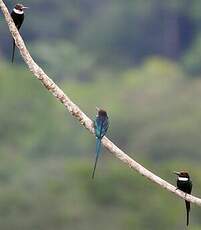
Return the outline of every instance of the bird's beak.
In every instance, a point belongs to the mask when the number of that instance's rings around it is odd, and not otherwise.
[[[100,110],[100,108],[98,107],[96,107],[96,111],[99,112]]]
[[[180,172],[178,172],[174,171],[173,173],[179,176],[180,174]]]
[[[29,7],[23,6],[22,9],[29,9]]]

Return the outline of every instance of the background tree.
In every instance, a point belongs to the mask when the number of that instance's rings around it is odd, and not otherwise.
[[[0,197],[1,207],[0,212],[2,217],[0,223],[3,229],[37,229],[71,228],[76,229],[99,229],[99,226],[112,229],[132,228],[147,229],[174,229],[183,228],[185,213],[183,209],[183,202],[176,202],[173,197],[151,185],[147,186],[147,181],[126,169],[107,154],[100,162],[95,184],[91,184],[90,174],[94,156],[94,137],[90,136],[78,126],[76,122],[63,111],[62,107],[47,94],[36,80],[29,78],[29,73],[19,64],[10,66],[3,54],[1,61],[1,112],[1,147],[0,151],[1,163],[1,190]],[[55,80],[93,118],[95,114],[95,105],[101,105],[107,109],[112,119],[111,125],[108,135],[115,139],[117,144],[130,152],[136,152],[131,155],[158,174],[175,184],[175,179],[171,172],[176,169],[188,169],[191,173],[194,183],[193,194],[200,194],[200,100],[200,80],[189,77],[180,64],[180,58],[166,59],[159,56],[154,58],[152,53],[148,54],[139,62],[127,61],[127,53],[122,53],[116,62],[116,53],[108,53],[104,63],[101,53],[86,49],[68,34],[68,41],[58,34],[54,36],[47,36],[46,33],[53,34],[55,29],[45,31],[43,35],[47,43],[39,45],[42,35],[38,34],[33,40],[29,40],[26,28],[31,29],[36,17],[35,11],[30,10],[27,25],[22,31],[37,61],[39,56],[43,68],[53,75]],[[200,225],[200,209],[193,206],[191,214],[191,229],[198,229]],[[83,2],[87,12],[82,14],[82,19],[92,16],[102,6],[94,3],[93,7],[89,7],[90,1]],[[5,33],[0,38],[9,42],[5,23],[1,19],[1,28],[5,28]],[[55,66],[63,62],[63,69]],[[43,8],[41,2],[37,15]],[[112,215],[108,217],[108,210],[111,210]],[[28,213],[30,218],[23,219]],[[36,2],[30,6],[33,10]],[[49,12],[47,6],[43,12]],[[149,212],[158,209],[158,213]],[[76,30],[77,36],[82,34]],[[64,26],[56,28],[63,30]],[[140,201],[146,198],[145,203]],[[75,8],[80,8],[80,3]],[[146,209],[149,204],[150,210]]]

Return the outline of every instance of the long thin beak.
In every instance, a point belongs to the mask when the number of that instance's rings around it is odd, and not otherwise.
[[[179,176],[180,174],[180,172],[174,171],[173,173]]]
[[[29,9],[29,7],[23,6],[22,9]]]
[[[98,107],[96,107],[96,111],[99,112],[100,110],[100,108]]]

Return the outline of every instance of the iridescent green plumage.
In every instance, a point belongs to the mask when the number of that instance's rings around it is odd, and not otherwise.
[[[94,122],[94,126],[96,138],[96,157],[94,166],[92,176],[93,179],[94,177],[96,168],[98,159],[100,154],[101,140],[106,133],[109,125],[108,118],[106,111],[99,109],[98,112],[96,119]]]

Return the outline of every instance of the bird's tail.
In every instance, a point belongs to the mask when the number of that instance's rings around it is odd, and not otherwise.
[[[189,224],[189,218],[190,206],[190,202],[186,201],[185,202],[186,206],[187,218],[187,227]]]
[[[15,50],[15,40],[13,38],[13,42],[12,55],[12,64],[14,60]]]
[[[97,164],[98,158],[99,158],[101,143],[101,139],[100,138],[96,138],[96,157],[94,166],[92,175],[92,179],[94,179],[95,172]]]

